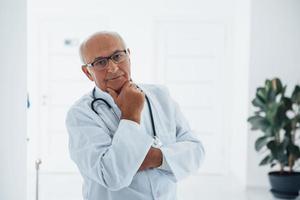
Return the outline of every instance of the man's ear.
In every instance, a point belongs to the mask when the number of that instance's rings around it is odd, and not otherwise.
[[[129,61],[129,63],[131,63],[130,56],[129,58],[130,54],[130,49],[128,47],[127,49]]]
[[[92,81],[94,81],[93,73],[88,67],[82,66],[82,70],[87,77]]]

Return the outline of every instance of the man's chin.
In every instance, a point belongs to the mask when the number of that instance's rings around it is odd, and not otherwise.
[[[116,84],[110,84],[112,85],[108,84],[107,87],[107,88],[111,88],[113,90],[117,93],[119,94],[120,93],[123,86],[126,82],[125,78],[124,81],[120,82],[122,83]]]

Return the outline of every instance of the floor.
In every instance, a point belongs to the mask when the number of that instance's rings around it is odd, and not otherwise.
[[[198,182],[194,182],[190,179],[191,180],[184,180],[178,183],[178,190],[177,194],[178,200],[218,200],[222,199],[227,200],[276,200],[269,191],[269,188],[255,188],[239,189],[235,186],[227,184],[222,184],[221,182],[215,181],[207,182],[209,181],[194,180]],[[71,174],[67,175],[63,175],[59,174],[50,176],[45,174],[40,177],[41,178],[39,190],[40,191],[39,200],[82,200],[81,191],[82,184],[82,180],[80,176]],[[28,183],[33,187],[29,187],[27,199],[35,199],[35,180],[33,179],[31,183]],[[300,200],[299,196],[296,200]]]

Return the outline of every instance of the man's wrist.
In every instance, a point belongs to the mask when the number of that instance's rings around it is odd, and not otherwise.
[[[139,124],[140,124],[140,116],[130,116],[122,115],[121,118],[122,119],[130,120],[135,122]]]
[[[160,167],[162,165],[163,161],[163,155],[161,150],[160,149],[161,145],[162,147],[162,142],[160,140],[157,136],[154,136],[154,142],[153,140],[152,148],[156,151],[156,155],[153,157],[157,157],[156,158],[155,166],[153,167]]]
[[[152,162],[153,166],[151,167],[156,168],[158,167],[161,166],[163,158],[163,155],[161,150],[157,148],[153,148],[152,146],[151,150],[152,148],[152,154],[154,155],[150,156],[154,159],[152,159],[153,163]]]

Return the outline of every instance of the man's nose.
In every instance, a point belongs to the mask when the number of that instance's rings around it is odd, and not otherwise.
[[[109,61],[108,64],[108,72],[114,73],[115,72],[118,70],[118,66],[115,62],[114,63],[112,59],[107,60]]]

